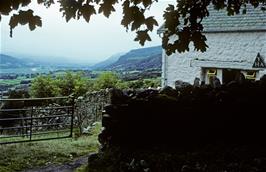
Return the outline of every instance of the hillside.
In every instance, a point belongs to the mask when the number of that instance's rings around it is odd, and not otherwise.
[[[23,67],[27,67],[31,65],[33,65],[28,62],[28,61],[14,57],[8,55],[2,54],[0,54],[0,68],[4,69],[5,68],[14,68]]]
[[[115,62],[105,67],[104,70],[113,70],[122,71],[143,70],[156,69],[160,70],[161,66],[161,58],[162,50],[161,46],[157,46],[153,47],[137,49],[132,50],[127,53],[123,55]]]
[[[91,67],[91,69],[96,70],[101,70],[114,63],[124,54],[126,53],[119,53],[117,54],[116,54],[110,57],[103,61],[96,64]]]

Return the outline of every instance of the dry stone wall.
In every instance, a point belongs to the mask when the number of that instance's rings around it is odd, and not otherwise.
[[[104,147],[116,146],[125,148],[166,147],[177,147],[188,146],[190,147],[215,143],[239,143],[243,144],[251,142],[256,143],[263,143],[265,131],[266,131],[264,105],[266,94],[266,80],[256,82],[232,83],[216,88],[212,88],[208,86],[198,87],[187,86],[183,88],[175,89],[167,87],[161,91],[153,90],[148,90],[137,93],[135,92],[127,93],[117,90],[112,90],[111,97],[111,104],[105,107],[102,122],[104,129],[99,136],[99,140]]]
[[[110,93],[108,89],[104,90],[91,92],[86,93],[84,96],[77,98],[77,99],[75,103],[75,121],[76,125],[80,126],[82,131],[82,132],[86,132],[86,129],[91,126],[94,122],[101,121],[103,108],[108,104],[110,104],[111,100]]]

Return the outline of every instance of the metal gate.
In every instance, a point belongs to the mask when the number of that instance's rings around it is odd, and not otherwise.
[[[71,97],[51,97],[47,98],[38,98],[16,99],[0,99],[0,144],[6,144],[26,142],[46,140],[67,138],[72,137],[73,130],[74,106],[74,99]]]

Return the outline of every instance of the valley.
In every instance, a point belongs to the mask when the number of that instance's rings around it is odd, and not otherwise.
[[[126,53],[121,53],[115,54],[103,61],[93,65],[60,64],[54,63],[49,64],[36,61],[37,60],[30,61],[29,59],[25,59],[2,54],[0,54],[0,91],[2,96],[7,95],[9,90],[24,90],[28,91],[32,81],[39,76],[44,76],[49,75],[55,78],[56,77],[65,73],[68,72],[76,73],[81,72],[83,77],[88,79],[93,80],[98,77],[101,73],[108,72],[112,72],[116,74],[121,80],[127,82],[131,82],[141,80],[155,80],[156,83],[160,83],[161,67],[161,46],[156,46],[154,47],[135,49],[130,51]]]

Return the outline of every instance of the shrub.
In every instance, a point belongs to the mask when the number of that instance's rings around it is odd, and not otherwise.
[[[56,82],[56,84],[59,89],[59,94],[62,96],[68,96],[72,94],[76,97],[83,95],[92,88],[92,84],[87,78],[83,77],[82,78],[82,73],[76,73],[76,74],[69,72],[67,72],[67,73],[61,76],[57,77]]]
[[[96,80],[94,84],[94,89],[97,90],[109,88],[116,88],[117,84],[119,83],[119,79],[117,75],[115,73],[109,72],[105,72],[101,74],[100,75]]]
[[[82,76],[82,73],[76,73],[66,72],[68,73],[59,76],[53,79],[50,75],[46,76],[40,76],[34,79],[30,90],[31,96],[36,97],[45,97],[64,96],[68,96],[72,94],[76,97],[83,95],[88,91],[92,89],[93,85],[91,81],[86,78]]]
[[[59,93],[59,89],[57,85],[56,86],[56,81],[49,75],[45,76],[39,76],[34,79],[31,86],[30,91],[30,95],[33,97],[53,97],[58,95]]]

